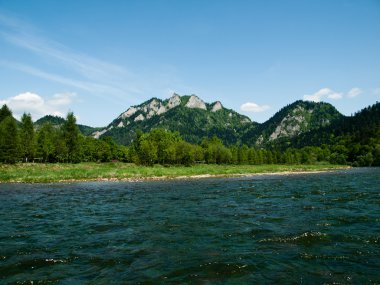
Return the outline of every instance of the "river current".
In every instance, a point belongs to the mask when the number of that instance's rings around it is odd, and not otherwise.
[[[144,182],[101,182],[62,184],[0,184],[0,284],[227,284],[380,284],[380,168],[360,168],[316,174],[276,175],[230,178]]]

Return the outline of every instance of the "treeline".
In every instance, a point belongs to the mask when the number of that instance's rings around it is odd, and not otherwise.
[[[10,110],[5,104],[0,110],[0,162],[4,163],[27,162],[46,162],[50,163],[59,162],[69,163],[88,162],[105,162],[114,161],[131,162],[143,165],[152,165],[156,164],[169,165],[173,164],[184,165],[191,165],[196,163],[219,164],[312,164],[322,162],[329,162],[335,164],[345,164],[350,163],[344,149],[332,146],[308,146],[301,148],[288,148],[282,151],[275,149],[262,149],[241,145],[225,146],[218,137],[206,138],[199,144],[192,144],[184,140],[178,132],[173,132],[163,129],[155,129],[147,133],[137,132],[132,144],[128,146],[118,145],[109,136],[98,140],[81,134],[76,123],[76,119],[73,113],[69,113],[62,125],[56,127],[47,122],[35,130],[30,114],[23,114],[20,124],[14,119]],[[380,151],[377,155],[364,159],[360,165],[371,165],[379,162]]]
[[[380,166],[380,103],[377,103],[364,109],[350,117],[344,117],[339,120],[335,121],[330,125],[307,133],[302,134],[292,139],[289,144],[298,148],[306,146],[315,146],[328,145],[336,160],[340,163],[349,163],[355,166]],[[278,143],[277,146],[284,149],[284,141],[283,144]]]
[[[152,165],[157,163],[162,164],[180,164],[189,165],[195,163],[220,164],[304,164],[309,164],[324,161],[328,161],[330,153],[327,149],[317,148],[289,149],[284,152],[270,150],[251,148],[245,145],[241,146],[234,146],[226,147],[219,138],[215,136],[212,138],[205,138],[200,145],[191,144],[183,140],[177,132],[174,133],[163,129],[155,129],[146,134],[138,133],[136,138],[132,144],[128,149],[128,160],[139,164]]]

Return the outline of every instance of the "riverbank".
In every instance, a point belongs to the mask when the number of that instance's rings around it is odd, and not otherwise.
[[[241,176],[264,174],[284,174],[323,171],[329,171],[349,167],[342,165],[319,164],[315,165],[215,165],[201,164],[188,167],[182,166],[168,166],[156,165],[152,167],[140,166],[134,164],[120,163],[90,163],[68,164],[43,164],[23,163],[12,165],[0,165],[0,183],[43,183],[64,182],[87,181],[131,181],[154,180],[177,179]]]

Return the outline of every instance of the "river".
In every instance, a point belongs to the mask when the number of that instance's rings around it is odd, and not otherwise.
[[[0,284],[168,284],[333,284],[380,284],[380,168],[359,168],[324,173],[309,174],[256,176],[250,177],[148,182],[101,182],[62,184],[0,184]]]

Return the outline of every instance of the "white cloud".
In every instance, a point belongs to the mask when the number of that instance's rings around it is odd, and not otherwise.
[[[341,99],[343,96],[343,94],[342,93],[338,93],[334,91],[329,88],[323,88],[313,94],[307,94],[303,96],[303,99],[306,101],[320,102],[323,98],[329,98],[335,100]]]
[[[356,87],[352,88],[347,94],[347,97],[352,98],[356,97],[362,93],[363,92],[360,88]]]
[[[253,102],[247,102],[243,104],[242,104],[240,108],[242,111],[258,113],[259,112],[263,112],[271,108],[270,107],[269,105],[259,105]]]
[[[329,88],[323,88],[313,94],[307,94],[303,96],[303,100],[308,101],[319,102],[326,98],[329,99],[338,100],[346,97],[347,98],[353,98],[358,96],[364,92],[360,89],[361,88],[355,87],[351,89],[345,94],[343,93],[336,92]]]
[[[334,100],[338,100],[343,98],[343,94],[341,93],[333,92],[329,94],[328,93],[327,97]]]
[[[52,96],[54,97],[48,100],[48,104],[52,106],[67,106],[71,104],[72,100],[76,95],[75,93],[63,93],[59,94],[56,94]]]
[[[48,115],[64,116],[72,102],[76,95],[75,93],[64,93],[56,94],[46,100],[41,96],[35,93],[29,92],[25,92],[12,97],[8,98],[4,100],[0,100],[0,105],[6,104],[12,111],[15,117],[19,119],[24,112],[32,115],[33,120],[36,120],[43,116]]]

